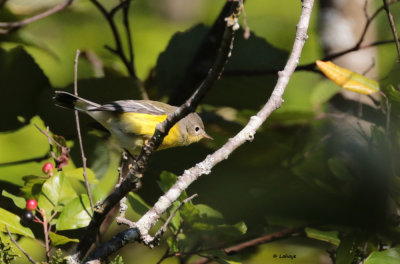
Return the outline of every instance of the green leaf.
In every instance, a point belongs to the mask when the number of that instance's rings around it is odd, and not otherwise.
[[[37,199],[38,199],[39,196],[41,192],[43,184],[48,178],[46,177],[31,175],[27,175],[29,176],[24,176],[23,179],[25,183],[23,187],[21,188],[21,192],[23,193],[26,198],[33,197]]]
[[[171,187],[176,181],[177,180],[177,176],[173,173],[167,171],[163,171],[160,176],[160,180],[159,185],[162,191],[164,192],[168,191]]]
[[[42,165],[47,161],[46,158],[48,156],[49,146],[48,141],[44,135],[33,125],[36,124],[40,127],[45,130],[45,126],[42,120],[37,115],[29,121],[30,122],[21,128],[15,131],[9,132],[0,132],[0,147],[3,151],[0,151],[0,181],[5,181],[22,187],[24,184],[23,177],[27,175],[44,175],[42,171]],[[41,162],[32,161],[32,159],[46,159]],[[11,101],[9,105],[14,105]],[[2,122],[2,127],[6,127],[4,125]]]
[[[55,207],[64,205],[76,197],[77,195],[75,191],[72,187],[69,182],[65,177],[65,173],[61,171],[51,177],[47,180],[45,182],[42,187],[42,192],[38,199],[38,205],[40,209],[44,209],[46,211],[46,215],[50,216],[51,212],[55,210],[61,210]]]
[[[84,181],[83,172],[83,168],[77,168],[73,170],[64,170],[65,177],[68,178],[73,178],[77,179],[81,181]],[[95,176],[94,172],[89,168],[86,169],[87,173],[87,176],[89,183],[94,183],[92,184],[98,183],[98,181]]]
[[[203,217],[219,219],[223,219],[223,215],[218,211],[212,208],[211,207],[204,204],[196,204],[195,206],[199,212],[200,216]]]
[[[20,224],[20,217],[2,208],[0,208],[0,230],[3,232],[7,232],[5,226],[7,225],[8,228],[11,233],[18,234],[22,235],[26,237],[34,238],[34,234],[32,233],[31,229],[24,226]]]
[[[337,250],[336,256],[336,260],[335,264],[345,264],[359,262],[358,259],[357,253],[359,248],[363,246],[363,244],[362,240],[357,234],[351,233],[346,236],[341,238],[340,244]]]
[[[400,249],[398,248],[392,248],[382,251],[373,251],[365,261],[364,264],[396,264],[400,263]]]
[[[15,205],[19,208],[24,209],[26,206],[26,200],[23,198],[18,196],[12,195],[14,194],[9,193],[5,190],[3,190],[2,193],[3,196],[12,199]]]
[[[137,214],[141,216],[144,215],[151,207],[137,194],[132,192],[130,193],[129,193],[128,197],[127,197],[131,207]]]
[[[57,230],[63,230],[76,229],[87,226],[90,222],[91,218],[90,214],[91,210],[89,199],[86,194],[81,196],[77,197],[68,203],[63,209],[58,219],[56,226]]]
[[[306,227],[305,230],[307,237],[323,241],[330,243],[334,245],[339,246],[340,242],[339,236],[339,232],[337,231],[323,231],[321,230],[308,227]]]
[[[275,76],[250,76],[234,74],[233,72],[249,72],[266,71],[283,66],[287,57],[287,52],[274,47],[264,39],[252,33],[249,39],[243,39],[243,30],[239,29],[234,40],[234,51],[229,59],[222,77],[215,85],[203,102],[215,105],[228,105],[235,108],[246,108],[253,109],[262,104],[266,87],[272,87],[275,80]],[[157,72],[156,77],[158,91],[161,96],[170,96],[177,87],[184,88],[175,93],[181,96],[185,93],[191,94],[191,90],[197,87],[199,79],[201,80],[206,75],[214,60],[213,56],[208,56],[206,60],[200,58],[193,64],[192,60],[196,55],[201,44],[209,29],[203,25],[197,25],[184,32],[178,32],[171,39],[165,51],[161,53],[158,59],[155,71]],[[189,72],[187,71],[191,64],[196,66]],[[246,100],[243,100],[243,93],[246,92]],[[226,96],[227,89],[229,89],[229,96]],[[183,81],[185,85],[180,84]]]
[[[178,241],[174,238],[176,237],[171,236],[167,238],[167,244],[170,251],[174,253],[179,252]]]
[[[65,236],[60,235],[53,232],[50,232],[49,237],[50,237],[51,243],[53,246],[57,246],[65,244],[72,242],[78,243],[80,241],[77,239],[72,239]]]
[[[44,182],[42,187],[42,191],[38,198],[38,206],[40,209],[45,211],[47,217],[50,217],[52,213],[55,209],[58,204],[61,193],[61,190],[64,183],[64,174],[61,172],[52,176]]]
[[[21,116],[28,120],[29,120],[36,114],[46,92],[50,93],[51,89],[47,78],[31,56],[21,47],[17,47],[7,51],[0,48],[0,87],[3,87],[0,91],[0,113],[8,113],[2,116],[2,122],[1,131],[8,131],[16,129],[24,125],[16,119],[17,116]],[[22,71],[25,74],[23,79],[20,75]],[[48,143],[42,146],[48,147]],[[47,140],[43,135],[43,140]]]

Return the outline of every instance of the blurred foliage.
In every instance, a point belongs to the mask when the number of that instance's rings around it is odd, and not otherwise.
[[[400,199],[399,163],[400,151],[400,111],[399,70],[394,45],[378,46],[378,82],[385,97],[376,105],[366,105],[343,98],[337,85],[314,72],[295,72],[285,93],[283,106],[275,112],[257,133],[254,141],[244,145],[213,169],[212,173],[195,182],[163,217],[163,222],[177,209],[159,248],[152,250],[137,244],[125,246],[114,259],[114,263],[157,263],[168,248],[168,254],[193,252],[212,258],[217,263],[287,263],[289,255],[298,263],[357,263],[363,260],[367,263],[399,263],[399,216],[397,212]],[[7,34],[0,34],[0,110],[2,114],[0,129],[0,246],[7,248],[0,251],[1,258],[13,258],[16,249],[5,232],[5,225],[16,235],[19,243],[37,260],[45,260],[44,250],[32,238],[44,241],[43,228],[39,223],[25,223],[21,220],[26,199],[36,198],[53,228],[50,237],[52,245],[64,249],[53,253],[52,263],[62,263],[64,255],[77,240],[90,220],[91,210],[82,178],[81,158],[77,141],[73,112],[55,107],[51,99],[54,89],[72,90],[74,60],[76,49],[81,49],[78,86],[80,96],[101,103],[121,99],[140,99],[139,85],[144,85],[152,100],[167,101],[184,77],[203,38],[226,2],[208,0],[192,2],[197,8],[185,8],[185,1],[138,1],[132,1],[129,13],[138,80],[130,76],[118,56],[105,49],[104,45],[115,46],[108,23],[90,1],[75,1],[67,9]],[[293,43],[301,2],[246,0],[247,21],[252,31],[251,38],[244,39],[242,30],[237,32],[232,55],[225,68],[225,72],[206,97],[198,110],[215,141],[204,141],[187,147],[159,151],[153,155],[139,192],[128,196],[128,217],[136,221],[176,180],[176,176],[218,148],[239,131],[266,101],[284,64]],[[115,185],[120,161],[119,150],[107,132],[95,125],[89,117],[81,116],[84,149],[88,159],[88,177],[95,202],[103,200]],[[34,125],[45,131],[48,125],[52,137],[64,136],[71,151],[68,166],[50,176],[41,171],[43,164],[52,161],[48,140]],[[34,15],[63,1],[42,1],[8,0],[0,11],[0,21],[15,21]],[[299,236],[246,249],[230,256],[217,249],[296,226],[307,226]],[[300,64],[310,63],[323,57],[318,39],[316,15],[313,16]],[[389,39],[392,35],[385,16],[377,17],[378,39]],[[122,20],[122,11],[115,16],[125,52],[128,48]],[[196,254],[181,254],[180,263],[189,263],[199,258]],[[121,230],[113,223],[102,239],[106,240]],[[101,1],[108,10],[120,2],[114,1]],[[182,205],[181,201],[196,192],[198,197]],[[395,21],[399,22],[400,9],[392,8]],[[169,257],[162,263],[178,263],[178,258]],[[26,263],[22,256],[17,262]]]

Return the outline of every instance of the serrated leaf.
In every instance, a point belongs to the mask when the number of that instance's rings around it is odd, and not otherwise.
[[[375,251],[371,253],[365,261],[364,264],[396,264],[400,263],[400,249],[396,248],[392,248],[382,251]]]
[[[87,226],[90,222],[91,218],[90,214],[91,210],[89,199],[86,194],[81,196],[77,197],[68,203],[62,210],[57,222],[56,226],[57,230],[65,230],[76,229]]]
[[[14,204],[19,208],[24,209],[26,206],[26,202],[24,198],[18,196],[12,195],[14,194],[9,193],[5,190],[2,191],[2,196],[7,197],[13,200]]]
[[[0,208],[0,230],[3,232],[7,232],[5,226],[7,225],[8,228],[11,233],[18,234],[22,235],[27,237],[34,238],[34,234],[32,233],[31,229],[20,224],[20,220],[22,219],[18,216],[2,208]]]
[[[65,177],[68,178],[73,178],[77,179],[81,181],[84,181],[83,172],[83,168],[77,168],[73,170],[64,170]],[[86,169],[88,181],[93,184],[98,183],[98,181],[95,176],[94,172],[89,168]]]
[[[325,61],[327,62],[317,60],[316,64],[318,67],[325,75],[327,77],[341,87],[354,92],[362,94],[366,94],[366,95],[375,93],[379,91],[379,84],[374,80],[368,78],[362,75],[344,68],[338,66],[330,61]]]
[[[305,230],[306,235],[310,238],[319,240],[327,242],[337,246],[339,246],[340,242],[339,236],[339,232],[337,231],[325,231],[308,227],[306,227]]]
[[[68,238],[68,237],[57,234],[53,232],[50,232],[49,236],[51,241],[51,243],[53,246],[57,246],[65,244],[72,242],[77,243],[80,241],[77,239]]]

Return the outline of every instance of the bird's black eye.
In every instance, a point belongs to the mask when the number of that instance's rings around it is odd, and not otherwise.
[[[195,128],[195,132],[198,132],[200,129],[200,127],[196,126]]]

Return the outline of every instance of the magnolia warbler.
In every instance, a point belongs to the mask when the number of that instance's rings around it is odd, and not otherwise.
[[[156,125],[165,120],[168,114],[174,111],[176,107],[160,102],[148,100],[123,100],[115,101],[101,105],[63,91],[56,91],[54,99],[56,105],[66,108],[78,110],[89,115],[107,129],[118,142],[122,148],[127,150],[132,154],[139,154],[141,148],[146,140],[150,139],[154,133]],[[198,141],[204,138],[213,139],[205,131],[203,122],[197,113],[191,113],[174,125],[170,130],[159,149],[163,149],[178,146],[185,146]]]

